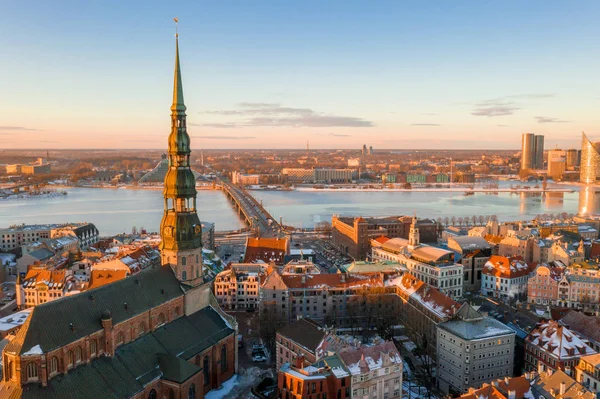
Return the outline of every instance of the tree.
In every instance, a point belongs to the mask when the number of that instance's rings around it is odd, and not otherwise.
[[[479,215],[478,220],[479,220],[479,224],[482,226],[483,226],[485,221],[485,217],[483,215]]]
[[[459,226],[462,226],[464,219],[463,221],[463,217],[458,217],[457,221],[458,221]]]
[[[132,229],[131,234],[133,235],[137,235],[138,233],[137,227],[135,226],[133,226]]]
[[[285,315],[274,305],[266,305],[261,309],[259,318],[260,324],[260,336],[263,342],[272,355],[275,355],[275,344],[276,334],[279,329],[285,325],[287,321]]]
[[[452,216],[451,219],[452,226],[455,226],[457,220],[455,216]]]
[[[445,217],[444,218],[444,223],[446,227],[448,226],[450,222],[449,221],[449,217],[447,216]]]
[[[472,223],[472,224],[474,227],[477,223],[477,221],[478,219],[476,215],[474,215],[471,217]]]

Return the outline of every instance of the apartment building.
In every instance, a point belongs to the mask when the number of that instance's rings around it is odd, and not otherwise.
[[[393,399],[402,397],[402,382],[403,360],[393,342],[389,341],[385,341],[371,346],[361,346],[358,348],[348,346],[341,349],[338,354],[352,376],[351,383],[352,398]]]
[[[463,290],[466,292],[475,292],[479,290],[481,286],[482,272],[484,266],[492,254],[492,246],[481,236],[472,236],[469,230],[469,236],[464,236],[448,237],[447,242],[448,248],[456,252],[460,255],[460,263],[463,267]],[[481,229],[483,230],[486,228],[482,226]]]
[[[574,370],[582,356],[596,354],[597,352],[589,346],[587,340],[566,327],[553,320],[540,322],[528,335],[525,339],[525,369],[531,371],[560,370],[564,371],[568,374]]]
[[[266,264],[232,264],[229,269],[219,272],[214,280],[213,291],[219,305],[223,308],[228,310],[253,309],[258,308],[260,296],[260,287],[262,282],[270,269]]]
[[[497,298],[507,303],[517,299],[526,297],[528,290],[528,280],[532,267],[518,258],[509,258],[497,255],[493,255],[485,265],[481,283],[481,294],[490,297]]]
[[[527,300],[529,304],[546,305],[554,304],[559,297],[559,283],[562,279],[566,270],[564,266],[552,265],[538,265],[532,272],[527,283]],[[563,288],[562,296],[566,299],[567,295]]]
[[[511,376],[513,369],[515,341],[515,332],[500,322],[492,318],[483,316],[469,305],[465,303],[451,320],[440,323],[437,327],[437,367],[438,387],[444,392],[466,392],[469,387],[478,387],[500,377]]]

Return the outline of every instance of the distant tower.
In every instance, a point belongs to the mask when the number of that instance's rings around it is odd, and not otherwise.
[[[173,101],[171,108],[171,132],[168,139],[168,155],[169,169],[166,174],[164,182],[164,212],[160,229],[162,241],[160,245],[162,266],[170,266],[179,280],[188,285],[200,285],[203,281],[202,265],[203,267],[201,238],[202,232],[202,227],[196,211],[196,199],[195,178],[190,167],[190,138],[186,129],[186,118],[178,46],[178,35],[176,35],[176,50]]]
[[[362,155],[367,155],[367,148],[366,144],[363,144],[362,151]]]
[[[204,168],[204,159],[203,150],[201,150],[201,164]]]
[[[306,148],[307,154],[309,151],[309,142],[307,139]]]
[[[414,248],[420,245],[420,235],[419,230],[417,226],[417,218],[418,217],[414,216],[410,227],[409,236],[409,247]]]
[[[544,152],[544,136],[542,135],[535,135],[535,147],[534,154],[535,156],[534,161],[535,169],[543,169],[544,167],[544,160],[543,156]]]
[[[535,135],[531,133],[524,133],[522,136],[521,164],[521,170],[535,169]]]
[[[373,147],[371,146],[369,146],[368,155],[373,155]]]

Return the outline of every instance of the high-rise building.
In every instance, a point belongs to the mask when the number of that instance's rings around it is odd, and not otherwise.
[[[566,168],[572,170],[576,167],[579,166],[579,161],[578,150],[574,149],[570,149],[566,151]]]
[[[524,133],[522,136],[521,166],[521,170],[526,170],[534,168],[535,159],[534,158],[535,138],[534,134],[530,133]]]
[[[582,145],[580,165],[580,182],[586,184],[594,184],[600,176],[600,142],[591,142],[582,131]]]
[[[202,251],[202,226],[196,211],[196,198],[195,177],[190,167],[190,139],[186,127],[186,119],[181,72],[179,61],[178,41],[176,42],[176,52],[173,101],[171,108],[171,132],[168,139],[168,156],[169,168],[165,176],[164,185],[164,212],[160,228],[162,241],[160,245],[162,266],[170,266],[178,279],[186,284],[194,286],[203,282],[202,268],[203,264]]]
[[[547,170],[548,176],[556,180],[561,179],[566,169],[566,151],[557,149],[548,151],[548,166]]]
[[[544,150],[544,136],[542,135],[535,135],[535,141],[534,158],[535,160],[534,165],[534,169],[543,169],[544,167],[544,160],[543,156]]]
[[[540,135],[535,135],[531,133],[523,133],[522,138],[521,170],[536,169],[543,169],[544,136]]]
[[[363,144],[362,151],[362,155],[367,155],[367,148],[366,144]]]

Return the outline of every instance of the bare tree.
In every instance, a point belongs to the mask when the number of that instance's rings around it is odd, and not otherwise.
[[[472,224],[474,227],[477,223],[477,219],[478,220],[476,215],[474,215],[471,218]]]
[[[455,226],[456,222],[457,221],[456,216],[452,216],[451,219],[452,226]]]
[[[482,227],[483,226],[485,221],[485,217],[483,215],[479,215],[478,217],[479,223]]]
[[[458,217],[457,221],[458,221],[459,226],[462,226],[464,219],[463,221],[463,217]]]
[[[449,222],[449,217],[447,216],[445,217],[444,218],[444,223],[446,227],[449,225],[450,221]]]
[[[277,331],[286,324],[287,320],[280,310],[279,311],[275,305],[266,305],[261,310],[259,318],[260,324],[260,335],[265,345],[271,354],[275,354],[275,340]]]

